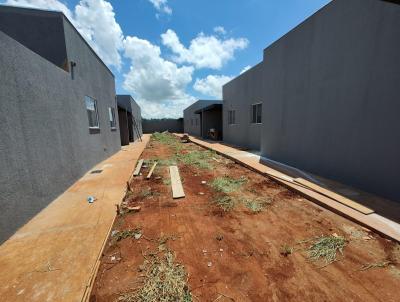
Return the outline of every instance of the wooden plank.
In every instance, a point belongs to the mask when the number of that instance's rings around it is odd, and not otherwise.
[[[185,197],[179,173],[178,168],[177,166],[170,166],[169,169],[170,173],[171,183],[173,198],[180,198]]]
[[[157,164],[157,162],[154,162],[154,163],[146,178],[149,179],[150,179],[151,176]]]
[[[134,176],[138,176],[139,174],[144,161],[145,160],[141,159],[138,161],[138,163],[135,170],[133,174]]]
[[[345,205],[366,215],[374,213],[375,211],[356,202],[336,193],[315,184],[309,181],[302,178],[295,178],[294,181],[307,187],[316,192],[333,199]]]

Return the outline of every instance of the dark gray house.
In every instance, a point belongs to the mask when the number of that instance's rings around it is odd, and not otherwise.
[[[118,120],[116,111],[115,82],[111,72],[62,13],[30,9],[0,6],[0,123],[1,129],[0,152],[0,241],[7,239],[10,235],[42,209],[80,177],[97,163],[112,155],[120,149],[120,140]]]
[[[400,54],[400,5],[395,1],[373,0],[334,0],[264,50],[263,62],[239,77],[224,86],[224,140],[250,146],[244,137],[237,142],[230,134],[229,127],[236,128],[236,133],[247,132],[251,136],[250,126],[246,116],[253,116],[249,103],[262,101],[260,133],[255,132],[255,136],[260,138],[260,149],[263,156],[367,191],[400,202],[400,189],[397,178],[400,161]],[[229,121],[228,110],[236,110],[233,125],[228,126]],[[260,74],[246,84],[246,79],[254,73]],[[260,84],[261,93],[257,91]],[[255,97],[251,98],[254,89]]]
[[[222,101],[216,100],[199,100],[185,109],[184,110],[184,132],[190,135],[206,138],[212,138],[209,134],[213,132],[217,133],[216,139],[222,139]]]
[[[117,95],[118,114],[120,135],[121,141],[121,145],[127,145],[131,142],[141,139],[142,133],[143,135],[142,126],[141,109],[134,99],[129,95]]]

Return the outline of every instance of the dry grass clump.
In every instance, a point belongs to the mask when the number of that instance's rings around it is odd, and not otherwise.
[[[324,259],[326,264],[329,264],[336,261],[337,250],[343,255],[343,250],[347,243],[346,238],[339,236],[330,235],[328,236],[322,236],[314,240],[312,244],[308,249],[308,253],[310,260],[315,261],[320,259]]]
[[[211,184],[211,187],[218,192],[229,193],[233,192],[237,190],[244,184],[247,182],[247,178],[242,176],[238,179],[234,179],[228,176],[224,176],[222,177],[218,177],[213,180]]]
[[[265,198],[259,197],[261,198],[256,198],[252,199],[248,198],[244,198],[243,197],[242,202],[248,210],[249,209],[251,212],[258,213],[260,212],[273,202],[271,198]]]
[[[141,227],[136,227],[135,229],[131,229],[119,231],[114,231],[112,234],[112,238],[117,241],[131,237],[135,237],[136,236],[141,235],[142,232]]]
[[[292,254],[294,250],[294,248],[286,244],[282,246],[280,250],[280,254],[286,257]]]
[[[384,260],[374,263],[368,263],[363,265],[360,269],[360,271],[363,271],[376,268],[385,268],[389,266],[392,262],[388,260]]]
[[[219,196],[214,199],[214,203],[219,206],[222,210],[226,212],[230,211],[235,208],[236,202],[232,197],[226,196]]]
[[[192,302],[192,296],[188,287],[187,282],[188,276],[183,265],[175,262],[174,254],[170,251],[165,253],[164,257],[159,258],[158,256],[154,255],[148,258],[141,267],[142,267],[144,274],[144,282],[142,286],[133,292],[124,294],[119,297],[117,301],[128,302]]]

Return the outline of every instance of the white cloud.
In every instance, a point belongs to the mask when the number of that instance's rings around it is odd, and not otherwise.
[[[123,36],[122,31],[119,25],[116,21],[112,5],[108,2],[104,0],[82,0],[76,5],[74,13],[63,3],[57,0],[8,0],[4,3],[11,5],[53,10],[62,11],[78,30],[105,63],[110,66],[121,67],[121,57],[119,52],[122,48],[122,44]]]
[[[252,68],[251,67],[251,66],[248,65],[246,66],[241,70],[240,74],[242,74]]]
[[[121,57],[119,52],[122,48],[123,34],[121,28],[115,19],[115,14],[112,6],[109,2],[102,0],[81,0],[75,8],[75,20],[77,28],[98,54],[107,65],[113,65],[119,69],[121,66]]]
[[[189,66],[178,67],[175,63],[169,61],[162,58],[160,48],[146,40],[135,37],[128,36],[124,41],[125,56],[131,61],[131,69],[125,76],[123,88],[135,96],[142,107],[143,116],[161,117],[165,116],[174,117],[182,116],[182,111],[189,103],[193,101],[193,97],[189,95],[185,92],[186,87],[192,80],[193,67]]]
[[[205,95],[211,96],[216,98],[218,99],[222,99],[222,86],[231,80],[232,80],[233,77],[222,75],[209,75],[205,78],[201,79],[196,79],[195,83],[193,87],[195,90]]]
[[[168,15],[170,15],[172,14],[172,10],[170,6],[168,6],[168,0],[149,0],[150,3],[152,3],[156,10],[160,13],[164,13]],[[156,16],[158,17],[158,13]]]
[[[72,14],[68,7],[63,3],[57,0],[7,0],[4,4],[15,6],[19,6],[33,8],[37,8],[51,10],[55,10],[63,12],[71,21],[72,17]]]
[[[227,33],[224,27],[221,26],[217,26],[213,28],[214,32],[224,35]]]
[[[232,38],[226,39],[220,39],[214,35],[206,36],[205,34],[201,33],[194,39],[190,42],[189,48],[186,48],[180,41],[176,33],[169,28],[165,33],[161,35],[163,45],[169,47],[175,55],[172,59],[178,63],[187,63],[192,64],[197,68],[206,68],[219,69],[228,61],[234,58],[234,54],[236,50],[240,50],[246,48],[248,44],[248,40],[244,38],[240,38],[236,39]]]

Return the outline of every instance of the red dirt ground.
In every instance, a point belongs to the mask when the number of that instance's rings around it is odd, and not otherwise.
[[[116,301],[120,294],[130,291],[138,286],[140,278],[138,268],[144,260],[141,252],[155,249],[155,243],[150,240],[164,236],[175,236],[167,244],[176,253],[176,261],[184,265],[189,275],[188,283],[193,296],[193,301],[298,301],[400,301],[399,287],[400,283],[400,249],[398,245],[314,204],[271,180],[219,156],[209,162],[215,167],[211,170],[178,164],[186,197],[173,201],[169,183],[163,182],[169,178],[168,167],[159,165],[150,181],[145,179],[150,167],[142,169],[143,176],[135,177],[131,184],[134,193],[127,200],[130,205],[141,205],[141,212],[119,215],[112,230],[132,229],[141,226],[143,234],[141,239],[126,238],[114,244],[108,243],[103,255],[90,301]],[[271,198],[273,203],[260,213],[253,213],[241,205],[229,212],[224,212],[212,202],[216,194],[209,184],[214,178],[225,174],[235,178],[245,177],[249,180],[233,196],[261,196]],[[294,244],[301,240],[335,233],[346,238],[348,243],[338,261],[323,267],[323,263],[310,262],[306,252]],[[174,149],[157,141],[152,141],[141,157],[145,159],[169,159],[173,155]],[[363,271],[359,270],[364,264],[380,262],[384,260],[392,261],[392,265],[382,268],[373,268]],[[281,254],[283,244],[296,248],[292,254],[285,256]],[[185,145],[186,150],[205,150],[190,143]],[[150,195],[143,192],[150,191],[154,193]]]

